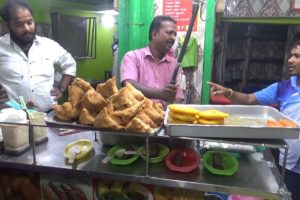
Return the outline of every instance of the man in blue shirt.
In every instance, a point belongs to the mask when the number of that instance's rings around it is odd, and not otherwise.
[[[214,83],[208,82],[211,87],[211,95],[223,95],[229,98],[233,103],[238,104],[243,104],[252,105],[259,104],[263,105],[278,104],[280,111],[295,121],[300,123],[300,40],[293,43],[291,51],[291,55],[288,61],[288,69],[291,76],[289,80],[284,81],[275,83],[255,93],[249,94],[241,93]],[[288,189],[292,194],[292,198],[295,200],[300,200],[300,138],[294,139],[285,140],[289,146],[288,154],[285,177],[285,183]],[[283,158],[283,151],[281,151],[279,164],[282,166]]]

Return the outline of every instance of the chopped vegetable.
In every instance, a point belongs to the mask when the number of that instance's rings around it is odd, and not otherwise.
[[[297,126],[298,125],[294,122],[289,120],[283,119],[281,119],[277,121],[272,119],[268,119],[267,122],[267,126],[270,127],[281,127],[296,128]]]

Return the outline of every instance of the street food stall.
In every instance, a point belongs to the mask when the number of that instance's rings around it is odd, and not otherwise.
[[[188,105],[170,104],[165,112],[159,107],[155,108],[142,94],[131,86],[127,86],[122,89],[118,89],[107,98],[116,99],[110,101],[116,110],[112,111],[109,103],[102,107],[89,123],[80,116],[80,112],[67,111],[61,112],[63,108],[69,109],[67,102],[54,108],[55,109],[44,117],[46,124],[40,124],[33,122],[26,124],[29,128],[29,140],[34,141],[35,132],[37,127],[46,127],[48,141],[41,143],[30,142],[31,149],[13,156],[7,152],[1,155],[1,166],[6,167],[73,177],[84,177],[93,180],[113,180],[123,182],[131,182],[147,185],[185,189],[187,190],[213,192],[261,197],[265,199],[285,199],[287,195],[283,182],[284,170],[282,176],[279,175],[278,170],[270,160],[266,160],[258,147],[277,148],[284,148],[286,152],[288,148],[283,139],[291,139],[299,137],[299,126],[290,119],[272,107],[256,106]],[[95,91],[114,91],[112,90],[103,90],[99,88],[114,87],[115,79],[111,79],[95,88]],[[276,128],[269,124],[269,120],[280,121],[287,121],[290,123]],[[77,87],[79,82],[89,87],[89,84],[81,79],[76,79],[69,88]],[[152,123],[153,128],[143,122],[150,119],[157,119],[157,123]],[[80,132],[74,133],[70,132],[63,136],[59,134],[67,129],[72,129]],[[1,124],[20,125],[25,123],[5,122]],[[85,105],[95,102],[94,99],[86,99]],[[80,109],[95,109],[95,106],[86,106]],[[92,88],[86,88],[86,95],[90,96],[88,91]],[[70,96],[69,100],[74,100],[76,96]],[[120,117],[121,121],[117,121],[116,116]],[[43,196],[46,189],[41,189]],[[67,120],[65,116],[73,116]],[[96,193],[95,187],[91,192]],[[153,108],[152,112],[146,111]],[[148,113],[146,116],[140,113]],[[154,196],[159,194],[153,192]]]

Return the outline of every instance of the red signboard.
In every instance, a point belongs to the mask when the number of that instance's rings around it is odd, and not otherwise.
[[[175,19],[177,23],[177,31],[179,31],[186,32],[188,28],[192,14],[193,0],[163,0],[163,15],[168,15]],[[197,24],[198,18],[197,16],[193,27],[193,31],[197,31]]]

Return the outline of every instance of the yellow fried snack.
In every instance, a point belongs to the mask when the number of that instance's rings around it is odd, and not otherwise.
[[[177,104],[170,104],[168,107],[170,111],[177,113],[181,113],[185,115],[194,115],[198,118],[211,119],[223,119],[229,116],[229,114],[225,113],[215,109],[205,110],[207,111],[201,111],[195,108],[190,107]]]
[[[224,124],[224,119],[219,119],[209,120],[201,118],[197,118],[199,119],[197,120],[199,124],[212,125],[220,125]]]
[[[185,124],[188,122],[179,120],[173,118],[170,116],[168,116],[167,123],[172,124]]]
[[[201,111],[200,110],[196,116],[197,118],[210,119],[215,120],[219,119],[223,119],[229,116],[230,115],[224,112],[218,111],[220,110],[210,109],[212,110]]]
[[[181,105],[177,104],[170,104],[168,107],[170,111],[177,113],[180,113],[188,115],[197,115],[199,112],[200,111],[196,109],[191,107]]]
[[[180,113],[178,113],[171,111],[170,113],[169,111],[169,116],[170,116],[174,119],[182,121],[185,121],[187,123],[193,123],[198,120],[197,119],[194,115],[188,115]]]
[[[117,93],[118,91],[116,84],[116,78],[115,76],[113,77],[104,83],[100,84],[99,83],[96,87],[96,91],[101,94],[104,98],[108,98]]]

